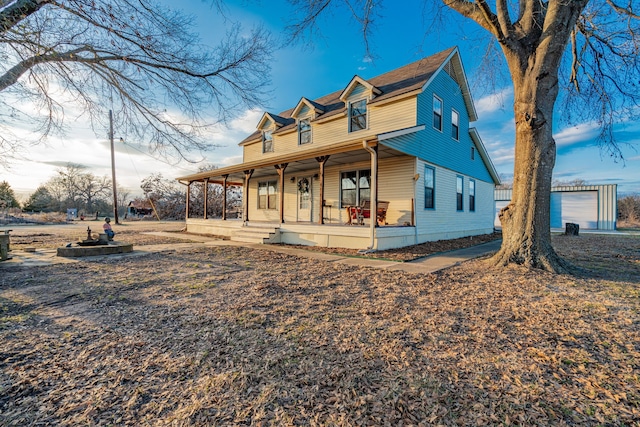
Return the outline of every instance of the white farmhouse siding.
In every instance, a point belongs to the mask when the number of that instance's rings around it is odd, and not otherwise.
[[[388,224],[393,225],[411,225],[412,217],[412,201],[414,194],[415,159],[409,156],[400,156],[393,158],[380,160],[379,164],[378,179],[378,200],[389,202],[386,218]]]
[[[475,179],[476,185],[475,208],[474,212],[469,211],[469,202],[468,197],[469,179],[473,179],[450,170],[418,160],[417,168],[420,172],[420,176],[416,183],[416,197],[417,239],[418,243],[429,241],[458,238],[465,236],[493,233],[494,184]],[[424,169],[425,165],[435,169],[435,209],[424,209]],[[463,211],[456,210],[456,179],[459,175],[463,177]]]

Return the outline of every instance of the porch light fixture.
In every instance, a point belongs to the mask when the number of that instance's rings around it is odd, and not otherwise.
[[[295,176],[291,176],[293,177],[290,177],[290,182],[293,182],[291,183],[295,182],[296,179]]]

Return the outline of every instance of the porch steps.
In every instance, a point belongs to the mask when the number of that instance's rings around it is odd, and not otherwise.
[[[271,243],[279,243],[279,227],[269,226],[270,227],[262,226],[245,226],[234,231],[230,238],[231,241],[260,244]]]

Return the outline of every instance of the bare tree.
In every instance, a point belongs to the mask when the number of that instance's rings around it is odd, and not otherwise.
[[[84,166],[70,163],[65,167],[57,170],[57,174],[40,187],[45,189],[50,202],[50,207],[57,211],[64,212],[67,207],[74,207],[83,209],[88,213],[93,212],[97,202],[103,208],[108,202],[112,186],[110,180],[106,176],[98,177],[91,173],[86,171]]]
[[[130,133],[158,153],[184,155],[191,149],[201,150],[211,148],[205,139],[205,133],[214,120],[226,120],[242,109],[260,104],[265,95],[272,44],[267,33],[259,28],[246,32],[226,19],[230,30],[220,29],[221,42],[215,47],[204,46],[193,31],[192,18],[173,11],[152,0],[0,0],[0,122],[4,128],[0,133],[0,165],[24,140],[9,132],[11,125],[28,121],[37,141],[46,137],[52,132],[64,130],[65,117],[73,107],[79,109],[99,135],[104,135],[108,110],[114,110],[117,128]],[[203,9],[215,13],[219,8],[207,9],[203,3]]]
[[[96,201],[108,199],[112,190],[112,181],[105,176],[101,177],[97,177],[91,173],[84,173],[77,176],[73,184],[79,195],[79,199],[87,212],[93,212],[94,204]]]
[[[618,220],[622,222],[627,226],[631,226],[638,227],[640,224],[640,194],[629,194],[622,197],[618,200]]]
[[[155,173],[142,180],[141,186],[146,198],[152,202],[160,218],[165,219],[185,219],[186,189],[175,181],[164,178],[161,173]]]
[[[554,108],[561,89],[568,96],[562,99],[570,106],[563,109],[563,119],[569,121],[592,120],[601,125],[601,145],[613,157],[622,157],[614,137],[612,125],[638,115],[640,96],[638,88],[640,37],[639,2],[635,0],[620,2],[616,0],[530,0],[489,2],[485,0],[442,0],[443,11],[451,10],[476,23],[488,33],[492,45],[498,45],[508,69],[514,90],[514,111],[516,132],[513,195],[510,203],[499,214],[503,227],[503,244],[493,260],[496,265],[514,263],[555,272],[569,272],[572,266],[556,254],[551,244],[550,223],[550,194],[553,170],[556,158],[556,144],[553,138]],[[332,5],[349,5],[366,40],[382,1],[359,0],[355,2],[344,0],[328,0],[320,1],[290,0],[291,4],[304,12],[293,29],[295,35],[314,28],[318,17]]]
[[[118,216],[124,216],[126,212],[127,206],[131,198],[131,192],[127,189],[118,185],[117,188],[117,201],[119,209]]]

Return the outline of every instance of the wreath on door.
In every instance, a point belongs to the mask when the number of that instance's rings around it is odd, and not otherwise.
[[[298,181],[298,191],[301,193],[308,193],[309,191],[309,182],[307,178],[303,178]]]

